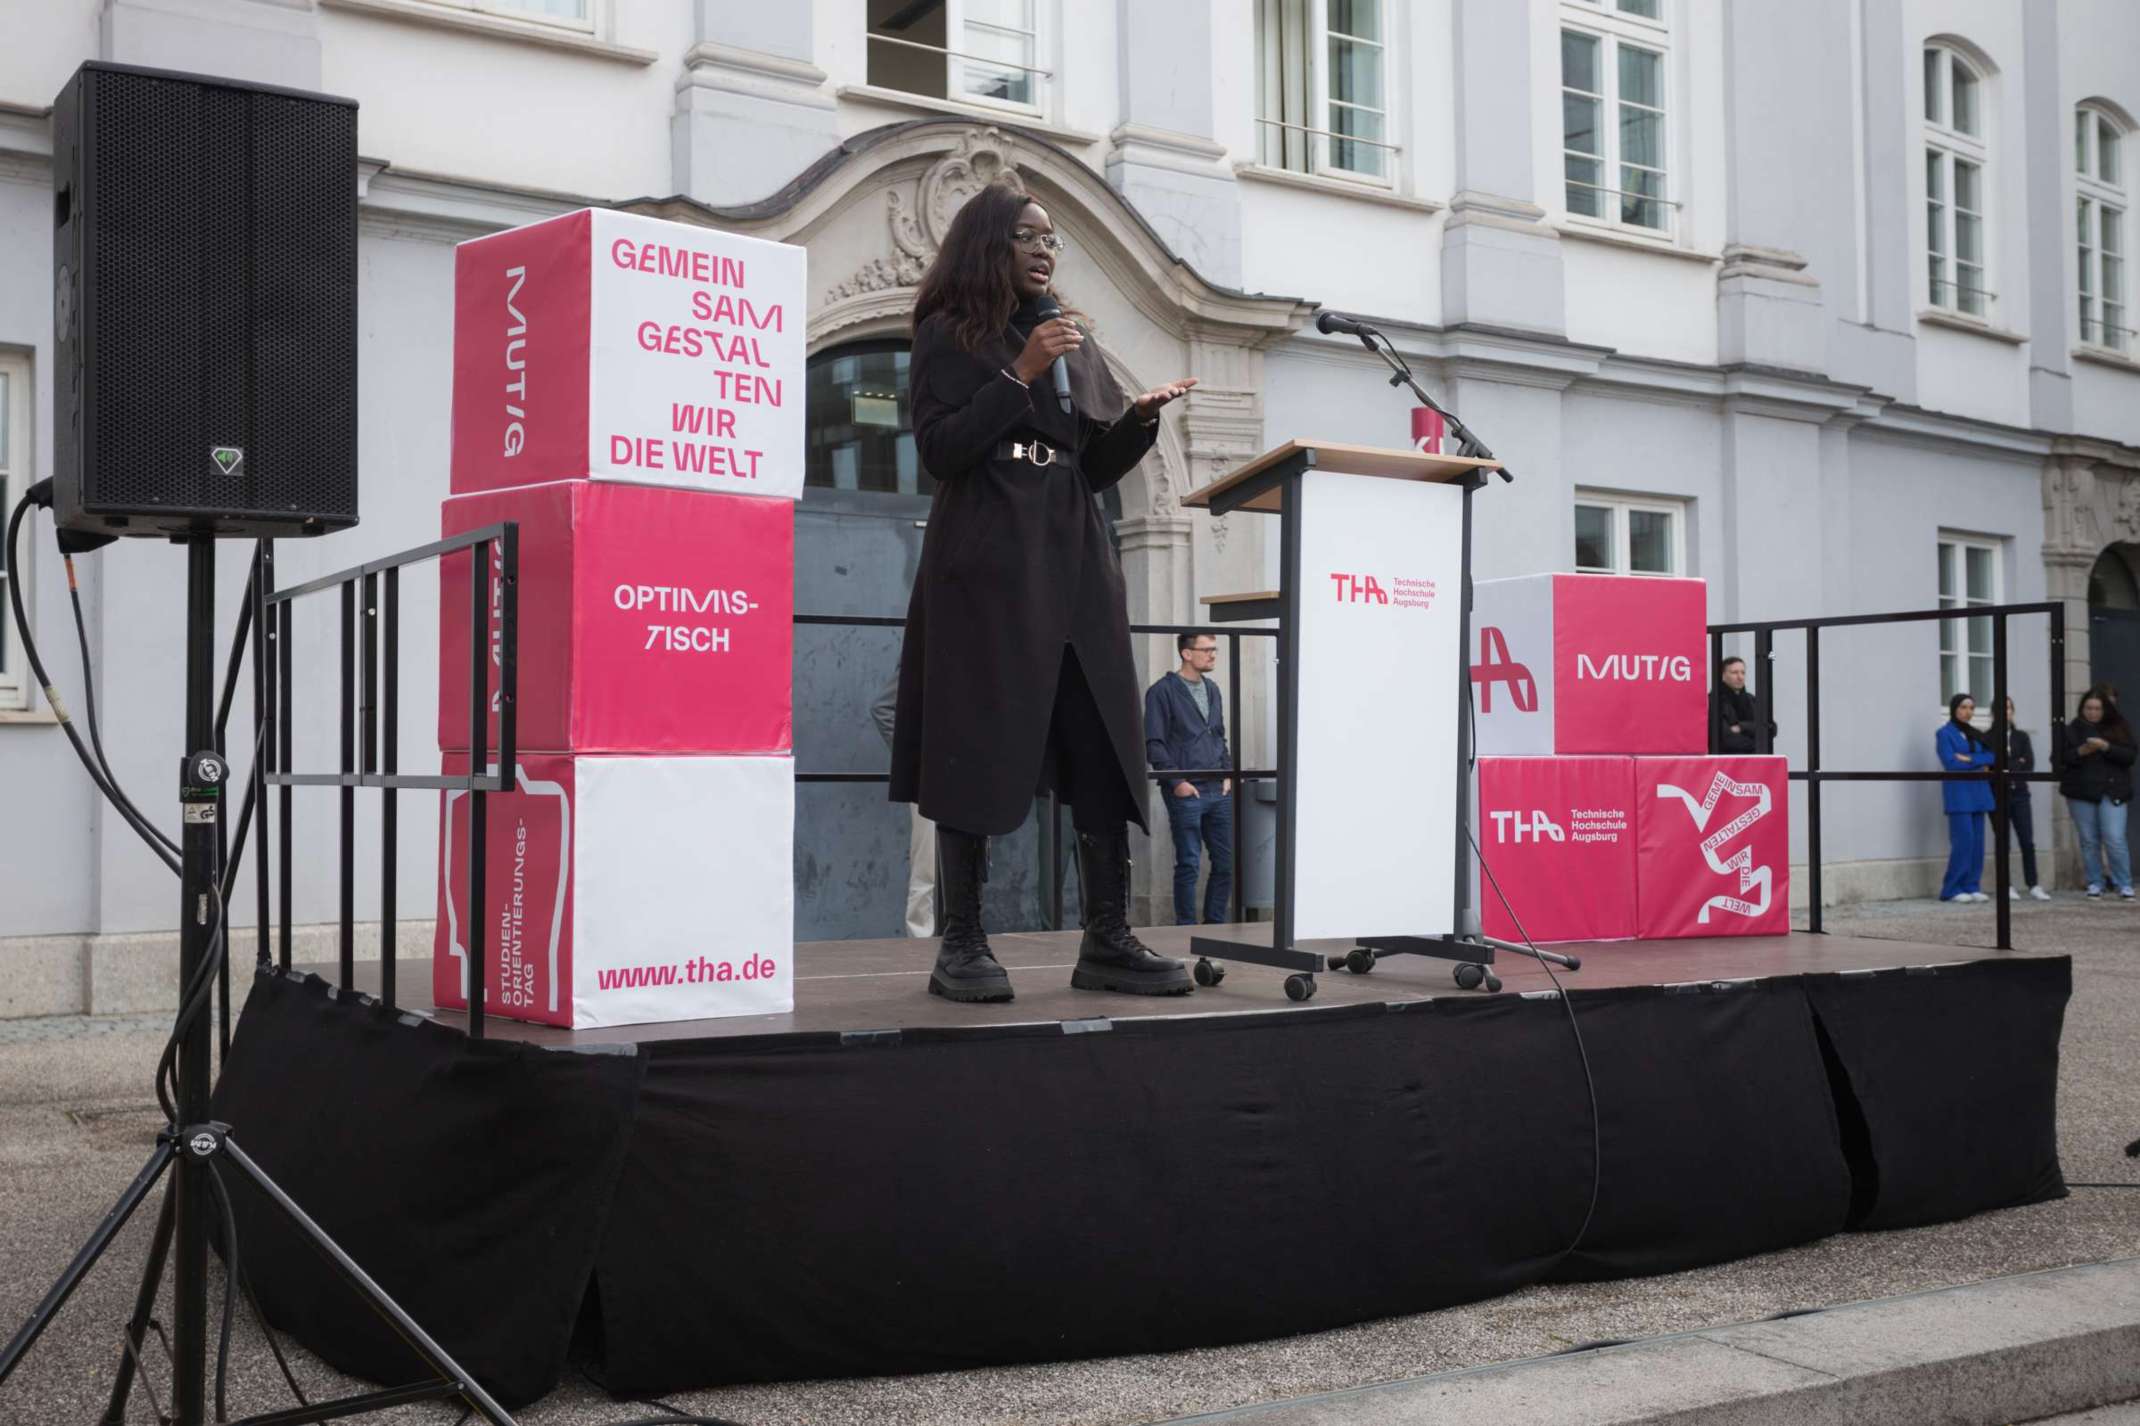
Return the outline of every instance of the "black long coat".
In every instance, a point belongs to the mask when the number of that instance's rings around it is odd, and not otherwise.
[[[1100,710],[1141,827],[1145,823],[1143,737],[1123,575],[1094,495],[1119,481],[1149,450],[1158,431],[1125,410],[1094,414],[1091,403],[1122,399],[1091,342],[1070,357],[1079,410],[1063,414],[1045,377],[1030,389],[1005,372],[1024,339],[1008,328],[998,349],[974,353],[960,348],[938,315],[917,330],[910,367],[914,432],[922,464],[938,482],[905,627],[892,754],[891,801],[918,802],[924,817],[959,830],[984,835],[1008,834],[1023,822],[1050,772],[1044,753],[1065,643],[1071,646]],[[996,455],[1003,443],[1038,438],[1062,452],[1046,467]]]

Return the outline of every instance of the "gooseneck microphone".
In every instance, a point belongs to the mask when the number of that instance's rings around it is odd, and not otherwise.
[[[1333,311],[1324,311],[1318,316],[1316,324],[1318,330],[1325,334],[1340,334],[1364,337],[1371,335],[1380,335],[1378,329],[1366,323]]]
[[[1070,393],[1069,378],[1065,356],[1059,354],[1051,364],[1051,380],[1059,407],[1063,413],[1070,414],[1074,410]],[[1063,314],[1059,304],[1052,296],[1044,295],[1039,299],[1037,310],[1040,320],[1044,322],[1059,318]]]

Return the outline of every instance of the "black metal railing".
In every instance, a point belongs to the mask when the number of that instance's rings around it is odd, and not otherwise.
[[[1242,658],[1241,638],[1277,638],[1277,628],[1194,625],[1131,624],[1130,634],[1140,636],[1208,635],[1228,643],[1229,690],[1226,694],[1226,741],[1239,762]],[[1231,796],[1235,836],[1235,862],[1229,916],[1236,924],[1243,919],[1245,824],[1243,812],[1247,783],[1277,778],[1276,769],[1170,769],[1148,774],[1153,783],[1170,783],[1191,779],[1230,778],[1234,784]],[[1065,872],[1060,799],[1052,793],[1039,826],[1042,912],[1046,929],[1059,931],[1064,925],[1063,895]],[[905,617],[798,614],[794,618],[795,625],[904,629]],[[797,783],[889,783],[888,772],[798,772]]]
[[[261,854],[256,861],[259,966],[270,966],[265,787],[280,788],[277,873],[280,909],[275,963],[286,973],[292,964],[294,789],[303,785],[339,788],[338,975],[343,990],[354,990],[356,794],[361,787],[381,790],[381,1002],[396,1004],[397,792],[404,790],[460,791],[469,794],[467,956],[469,1034],[482,1038],[487,965],[485,923],[486,795],[514,789],[517,745],[518,528],[510,520],[477,529],[279,590],[272,587],[272,554],[260,579],[254,627],[265,635],[255,643],[255,676],[264,756],[255,781]],[[469,556],[469,769],[463,774],[405,774],[399,771],[400,571],[464,552]],[[331,772],[294,770],[294,604],[300,599],[333,591],[340,592],[339,768]],[[490,761],[488,703],[494,686],[499,706],[495,769]],[[275,693],[267,697],[266,681],[272,668]]]
[[[1725,636],[1751,634],[1754,642],[1757,753],[1772,752],[1774,715],[1773,640],[1777,632],[1802,631],[1805,637],[1806,766],[1788,771],[1789,779],[1807,784],[1807,857],[1809,930],[1823,931],[1822,788],[1830,782],[1991,782],[1994,800],[1996,948],[2011,950],[2009,792],[2016,782],[2058,782],[2063,769],[2063,738],[2049,736],[2051,769],[2027,774],[2009,771],[2008,724],[2003,716],[2008,692],[2008,619],[2043,614],[2049,619],[2049,683],[2053,733],[2064,720],[2065,605],[2052,602],[1709,625],[1712,678],[1723,663]],[[1835,770],[1822,767],[1820,637],[1823,629],[1980,618],[1992,619],[1992,706],[1996,730],[1994,767],[1984,771],[1921,770]]]

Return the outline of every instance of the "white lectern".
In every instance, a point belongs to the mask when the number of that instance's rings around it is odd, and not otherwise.
[[[1499,462],[1328,442],[1288,441],[1186,498],[1189,507],[1276,514],[1281,524],[1278,590],[1207,598],[1213,622],[1278,619],[1278,809],[1272,941],[1195,936],[1198,980],[1214,981],[1213,957],[1284,968],[1289,998],[1307,1000],[1326,958],[1299,946],[1304,941],[1342,937],[1358,944],[1330,965],[1371,970],[1376,951],[1423,953],[1457,959],[1460,985],[1488,982],[1492,949],[1457,940],[1470,884],[1466,827],[1470,497]]]

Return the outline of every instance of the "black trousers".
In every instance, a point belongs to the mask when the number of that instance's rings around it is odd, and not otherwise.
[[[2012,839],[2018,846],[2022,856],[2025,886],[2032,887],[2039,885],[2036,849],[2033,831],[2033,812],[2031,799],[2025,786],[2009,793],[2009,807],[2012,819]]]
[[[1079,832],[1102,834],[1119,832],[1136,810],[1120,764],[1097,705],[1071,644],[1064,643],[1045,754],[1057,795],[1070,806],[1072,826]]]

